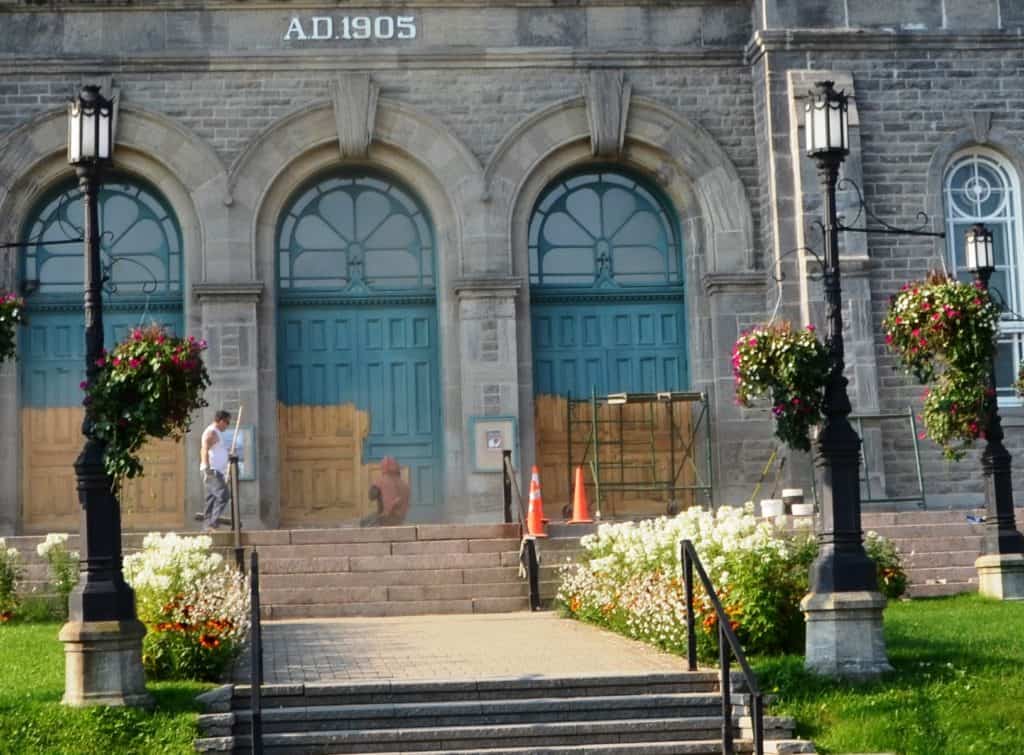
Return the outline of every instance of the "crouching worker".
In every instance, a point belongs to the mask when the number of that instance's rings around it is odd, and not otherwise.
[[[387,456],[382,460],[378,477],[369,488],[369,496],[372,501],[376,501],[376,513],[370,515],[361,520],[361,526],[396,526],[404,523],[410,504],[410,487],[401,477],[401,468],[395,457]]]

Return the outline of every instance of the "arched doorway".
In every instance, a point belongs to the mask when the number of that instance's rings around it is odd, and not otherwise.
[[[72,464],[81,450],[82,394],[80,383],[84,378],[83,249],[81,243],[61,243],[81,237],[83,217],[80,189],[71,179],[54,188],[31,210],[22,237],[32,241],[21,257],[21,277],[26,294],[28,324],[24,337],[20,368],[22,407],[22,518],[24,529],[29,532],[76,528],[80,517]],[[183,247],[179,224],[165,199],[154,187],[133,177],[116,174],[104,182],[100,194],[101,261],[108,279],[103,291],[105,343],[109,346],[126,337],[133,328],[156,323],[179,335],[182,331]],[[184,520],[184,445],[162,440],[143,448],[145,476],[125,483],[120,496],[124,525],[129,528],[178,527]]]
[[[383,456],[397,457],[412,489],[410,520],[436,519],[441,489],[441,412],[438,361],[438,331],[435,292],[435,248],[432,224],[422,204],[394,180],[379,173],[336,172],[319,178],[297,191],[282,214],[277,230],[279,435],[281,447],[281,517],[283,526],[335,524],[359,518],[370,510],[367,490]]]
[[[677,217],[665,197],[643,179],[624,169],[597,167],[564,175],[545,188],[532,211],[528,234],[537,455],[547,490],[553,488],[555,501],[569,501],[568,464],[582,459],[591,433],[619,444],[619,483],[640,482],[651,474],[655,446],[673,443],[674,430],[643,408],[625,408],[616,414],[617,428],[596,426],[586,406],[580,414],[569,415],[571,401],[616,393],[653,393],[685,390],[688,384],[682,244]],[[657,510],[652,500],[638,508]],[[677,421],[688,422],[688,417],[681,411]],[[659,478],[672,477],[667,468]]]

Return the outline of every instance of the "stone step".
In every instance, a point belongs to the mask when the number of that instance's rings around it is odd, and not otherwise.
[[[969,550],[962,551],[936,552],[931,553],[914,551],[901,553],[905,569],[912,570],[935,568],[973,566],[979,555],[979,551]]]
[[[420,750],[417,755],[479,755],[482,751],[490,755],[718,755],[723,751],[720,739],[682,740],[656,742],[598,744],[514,747],[500,746],[484,748],[464,749]],[[231,748],[233,741],[229,738],[197,739],[195,745],[198,752],[223,752]],[[291,750],[280,747],[270,750],[265,743],[264,751],[270,753],[336,752],[328,748],[323,750],[307,749]],[[752,741],[739,739],[734,741],[734,752],[739,753],[749,753],[753,751]],[[408,749],[398,750],[389,749],[385,751],[378,751],[376,755],[408,755]],[[249,753],[252,741],[246,736],[244,748],[240,744],[232,751],[240,753]],[[788,752],[814,753],[814,748],[784,751]]]
[[[502,556],[512,555],[495,552],[485,553],[464,553],[393,556],[389,555],[371,556],[354,556],[275,558],[260,558],[260,574],[288,573],[292,574],[325,572],[365,572],[429,570],[482,569],[502,567]],[[513,563],[518,564],[518,556]]]
[[[972,581],[977,581],[978,574],[972,563],[972,566],[955,566],[906,569],[908,576],[913,584],[923,584],[938,583],[943,580],[950,583],[968,583]]]
[[[470,599],[528,597],[528,585],[523,581],[505,583],[396,585],[385,582],[381,585],[371,586],[308,587],[303,579],[301,587],[264,588],[262,584],[260,592],[261,604],[270,606],[359,603],[393,601],[446,601]]]
[[[975,550],[980,555],[982,547],[982,537],[978,535],[967,534],[960,537],[946,537],[926,539],[922,538],[892,538],[893,543],[901,553],[943,553],[953,551]]]
[[[720,718],[703,718],[691,719],[654,719],[543,723],[372,730],[333,730],[266,734],[263,738],[264,752],[271,753],[364,753],[398,748],[403,752],[458,749],[486,751],[511,744],[537,752],[539,748],[552,746],[638,743],[657,742],[711,741],[720,734]],[[239,736],[235,738],[236,749],[248,751],[251,744],[248,736]]]
[[[499,678],[474,680],[436,681],[384,681],[337,683],[267,684],[261,688],[264,708],[318,705],[355,705],[381,703],[424,703],[473,700],[480,701],[556,698],[606,697],[613,695],[707,693],[718,691],[719,673],[715,670],[689,672],[665,672],[640,675],[604,674],[566,677]],[[231,686],[231,706],[236,710],[248,708],[251,692],[249,684]],[[734,675],[737,683],[741,677]]]
[[[294,604],[284,605],[279,604],[261,605],[261,616],[266,620],[354,617],[365,616],[402,616],[440,614],[517,612],[529,610],[529,597],[475,597],[471,599],[453,600],[418,600],[339,603]]]
[[[908,587],[908,596],[914,598],[934,597],[956,595],[968,592],[975,592],[979,589],[976,581],[972,583],[954,582],[942,583],[922,584],[911,583]]]
[[[882,527],[872,530],[865,529],[865,531],[874,531],[890,540],[899,541],[908,541],[958,538],[981,539],[985,530],[982,525],[964,524],[918,525]]]
[[[957,508],[953,509],[895,512],[863,512],[862,517],[862,523],[865,529],[877,529],[884,526],[893,525],[935,524],[950,523],[966,523],[966,515],[984,516],[984,508]],[[1015,508],[1018,523],[1024,521],[1024,508]]]
[[[485,750],[488,755],[718,755],[721,751],[721,743],[717,740],[690,740],[669,742],[650,742],[631,744],[570,745],[569,746],[512,748],[502,747]],[[444,750],[423,751],[419,755],[479,755],[480,750]],[[753,751],[752,741],[736,740],[734,744],[735,753],[745,753]],[[785,750],[785,752],[815,753],[813,749]],[[404,755],[400,751],[381,753],[377,755]]]
[[[439,727],[455,727],[575,721],[597,721],[678,717],[709,722],[711,726],[721,726],[721,699],[718,695],[683,693],[666,695],[652,694],[595,696],[576,698],[537,698],[516,700],[423,702],[398,704],[347,705],[265,708],[262,713],[263,733],[334,730],[405,729]],[[236,736],[247,733],[250,727],[251,712],[247,710],[234,713],[233,732]],[[199,723],[201,732],[223,724],[214,718],[225,714],[200,716]]]

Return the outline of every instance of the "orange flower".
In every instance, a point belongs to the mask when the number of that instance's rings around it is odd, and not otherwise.
[[[220,646],[220,639],[215,636],[208,634],[201,634],[199,638],[199,642],[202,647],[206,649],[214,649]]]

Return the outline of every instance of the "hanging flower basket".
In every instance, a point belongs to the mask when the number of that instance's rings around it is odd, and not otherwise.
[[[130,336],[97,361],[99,370],[92,388],[88,390],[84,401],[98,437],[106,443],[105,467],[117,486],[125,479],[139,476],[144,469],[137,453],[150,438],[182,438],[189,428],[193,411],[208,405],[202,394],[210,382],[201,354],[206,347],[206,342],[170,336],[161,328],[155,326],[145,329],[135,329]]]
[[[821,423],[825,387],[830,373],[830,362],[826,347],[816,336],[813,325],[796,332],[788,322],[771,325],[759,325],[741,335],[733,348],[732,359],[737,403],[749,407],[758,396],[771,395],[772,413],[776,421],[776,435],[791,448],[810,451],[810,427]]]
[[[16,344],[17,326],[24,323],[24,300],[12,293],[0,292],[0,363],[15,356]]]
[[[989,400],[994,392],[988,388],[988,376],[995,353],[1000,311],[982,284],[961,282],[943,273],[932,273],[926,280],[906,284],[891,300],[888,312],[883,322],[886,343],[896,354],[903,367],[921,382],[931,385],[926,391],[923,418],[925,430],[922,434],[941,446],[946,457],[953,460],[960,459],[987,426]]]

